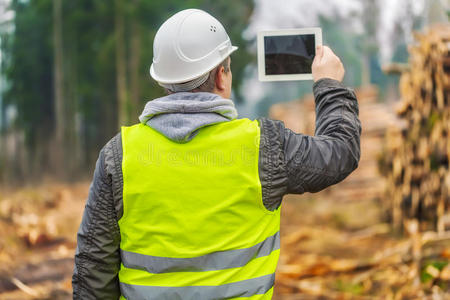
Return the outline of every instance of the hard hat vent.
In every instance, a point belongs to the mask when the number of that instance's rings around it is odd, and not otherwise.
[[[210,31],[212,32],[216,32],[217,29],[216,26],[212,25],[210,27]]]

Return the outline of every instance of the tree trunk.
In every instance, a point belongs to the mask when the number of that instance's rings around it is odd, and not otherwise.
[[[118,105],[118,127],[125,125],[127,125],[128,121],[127,105],[126,68],[125,46],[124,29],[123,0],[115,0],[115,37],[116,59],[116,86]]]
[[[130,82],[131,106],[131,115],[133,119],[130,121],[134,121],[135,117],[141,112],[138,111],[139,107],[140,94],[139,79],[139,75],[140,59],[141,53],[140,51],[141,47],[140,30],[140,26],[137,21],[136,18],[132,18],[131,23],[131,39],[130,43],[131,48],[130,53]],[[137,11],[139,0],[134,0],[133,3],[134,7],[132,8]]]
[[[78,99],[78,78],[77,73],[78,69],[76,48],[77,50],[77,39],[74,39],[66,43],[65,53],[66,57],[70,57],[70,59],[66,59],[65,68],[65,104],[66,111],[65,113],[66,117],[65,150],[65,156],[70,158],[67,162],[68,168],[67,170],[71,177],[79,174],[82,169],[83,162],[81,144],[80,139],[81,135],[79,115],[77,103]]]
[[[61,166],[63,162],[65,131],[65,117],[64,94],[63,61],[63,53],[62,30],[62,0],[53,0],[53,31],[54,65],[54,104],[55,126],[54,144],[51,150],[53,154],[51,158],[53,167],[59,174],[57,175],[62,175],[62,170]]]
[[[361,79],[361,86],[365,86],[370,84],[371,82],[371,78],[370,73],[371,69],[370,64],[370,53],[365,53],[367,54],[362,55],[362,59],[361,66],[362,70]]]

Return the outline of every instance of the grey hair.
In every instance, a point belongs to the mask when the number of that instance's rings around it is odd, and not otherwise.
[[[229,61],[231,57],[228,57],[224,60],[216,67],[208,73],[204,75],[191,81],[185,83],[168,85],[159,84],[164,87],[167,93],[169,94],[182,91],[191,92],[213,92],[215,85],[215,80],[217,73],[221,67],[224,67],[224,72],[227,73],[230,71]],[[187,87],[191,87],[193,88],[185,89]]]

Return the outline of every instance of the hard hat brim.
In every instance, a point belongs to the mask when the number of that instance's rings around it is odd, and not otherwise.
[[[196,74],[196,75],[190,77],[177,80],[171,80],[157,76],[155,71],[154,68],[154,62],[150,67],[150,75],[153,79],[159,83],[166,84],[173,84],[184,83],[195,79],[209,72],[218,66],[224,59],[228,57],[239,48],[237,46],[231,46],[228,52],[224,55],[222,60],[219,61],[210,68],[200,74]]]

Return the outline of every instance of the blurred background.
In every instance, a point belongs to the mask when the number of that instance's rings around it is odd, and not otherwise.
[[[363,128],[361,168],[341,184],[318,194],[286,197],[283,210],[282,253],[274,299],[424,299],[428,297],[450,297],[450,245],[447,225],[450,202],[449,140],[449,28],[450,0],[185,0],[118,0],[102,1],[80,0],[0,0],[0,299],[70,299],[72,270],[76,236],[96,159],[102,146],[116,134],[122,125],[135,124],[146,102],[164,95],[164,91],[149,76],[154,35],[161,24],[175,12],[188,8],[200,8],[210,13],[222,22],[232,41],[240,49],[232,55],[233,95],[240,117],[256,118],[266,116],[282,120],[294,131],[314,134],[314,107],[311,81],[260,83],[257,78],[256,37],[258,31],[264,30],[318,26],[322,28],[324,44],[329,45],[341,59],[346,69],[344,83],[357,91]]]
[[[152,44],[155,33],[164,20],[181,9],[196,7],[206,10],[218,18],[227,29],[231,39],[240,49],[233,57],[234,99],[237,103],[241,117],[255,118],[268,115],[269,107],[274,103],[298,98],[311,91],[312,83],[306,82],[261,83],[257,80],[255,36],[259,30],[318,26],[322,27],[324,43],[329,45],[343,61],[346,68],[345,83],[353,87],[373,84],[379,87],[383,100],[396,99],[398,77],[386,75],[380,70],[383,64],[391,61],[407,62],[407,44],[412,42],[412,31],[444,17],[440,1],[376,0],[359,1],[355,0],[331,1],[286,0],[281,2],[243,0],[231,1],[146,1],[142,0],[124,1],[53,1],[49,0],[29,1],[9,1],[1,0],[1,78],[0,119],[2,140],[0,174],[2,181],[20,180],[28,181],[55,174],[69,179],[90,174],[100,149],[118,130],[121,125],[134,124],[147,101],[163,95],[164,91],[150,78],[148,70],[152,60]]]

